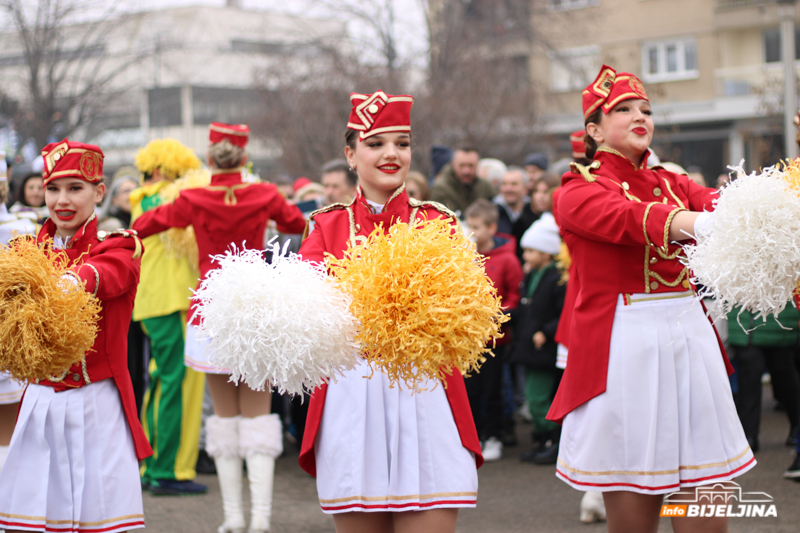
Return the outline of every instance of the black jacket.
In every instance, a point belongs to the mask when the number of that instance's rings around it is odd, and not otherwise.
[[[522,253],[521,240],[524,233],[540,216],[533,212],[528,202],[526,202],[520,215],[516,221],[512,222],[511,217],[506,206],[499,202],[495,202],[498,209],[498,231],[496,232],[514,236],[517,243],[516,256],[522,263]]]
[[[525,277],[521,287],[522,299],[519,306],[511,313],[514,336],[514,342],[511,352],[510,362],[521,363],[536,369],[546,370],[555,369],[557,354],[557,344],[554,339],[564,303],[566,286],[561,281],[561,273],[554,265],[547,268],[531,298],[527,299],[527,290],[533,274],[529,273]],[[533,335],[542,330],[547,340],[540,350],[536,350],[533,343]]]

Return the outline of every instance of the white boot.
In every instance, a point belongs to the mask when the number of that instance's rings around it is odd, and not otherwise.
[[[279,415],[261,415],[254,418],[242,418],[240,424],[240,443],[241,455],[246,456],[251,497],[251,517],[249,533],[267,533],[270,528],[275,459],[283,452],[282,429]]]
[[[247,530],[243,507],[242,484],[242,474],[243,462],[240,452],[239,442],[240,438],[239,431],[240,417],[229,417],[225,418],[213,415],[207,419],[206,426],[207,436],[206,451],[214,458],[223,501],[224,521],[218,528],[218,533],[243,533]]]
[[[580,512],[580,518],[583,523],[591,523],[597,521],[606,521],[606,512],[602,493],[589,491],[585,493],[581,501]]]
[[[0,446],[0,470],[1,472],[9,451],[9,446]]]

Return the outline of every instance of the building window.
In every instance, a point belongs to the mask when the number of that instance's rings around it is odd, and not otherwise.
[[[770,28],[763,30],[763,38],[765,58],[766,63],[778,62],[782,61],[780,28]],[[800,28],[795,27],[795,59],[800,59]]]
[[[699,74],[697,67],[697,48],[695,39],[683,39],[644,44],[642,49],[643,75],[644,80],[650,82],[674,81],[698,78]]]
[[[579,9],[599,5],[599,0],[548,0],[547,7],[553,11],[562,11]]]
[[[550,54],[550,87],[553,92],[564,92],[583,89],[594,79],[601,65],[600,48],[595,46],[561,50]]]

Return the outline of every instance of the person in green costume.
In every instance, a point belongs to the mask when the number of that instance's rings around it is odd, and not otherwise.
[[[186,317],[193,289],[197,286],[199,274],[196,262],[196,248],[193,260],[190,253],[182,253],[158,234],[143,240],[147,252],[142,260],[141,279],[134,306],[133,319],[141,322],[150,340],[150,383],[144,399],[142,425],[154,451],[153,455],[144,461],[141,469],[142,486],[155,495],[190,495],[207,493],[207,487],[195,482],[203,397],[205,386],[205,374],[184,366],[184,346]],[[171,201],[176,195],[174,181],[190,171],[200,169],[201,163],[192,150],[172,138],[151,141],[136,156],[136,166],[143,176],[144,186],[131,192],[132,217],[134,221],[144,212]],[[177,240],[193,240],[190,233]]]

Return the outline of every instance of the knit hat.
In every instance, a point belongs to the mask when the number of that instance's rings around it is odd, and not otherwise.
[[[561,241],[558,227],[552,215],[546,212],[540,219],[533,223],[523,235],[520,243],[522,248],[527,248],[554,255],[560,253]]]
[[[548,160],[546,155],[542,153],[532,153],[527,156],[524,161],[523,166],[534,165],[543,170],[548,170]]]

